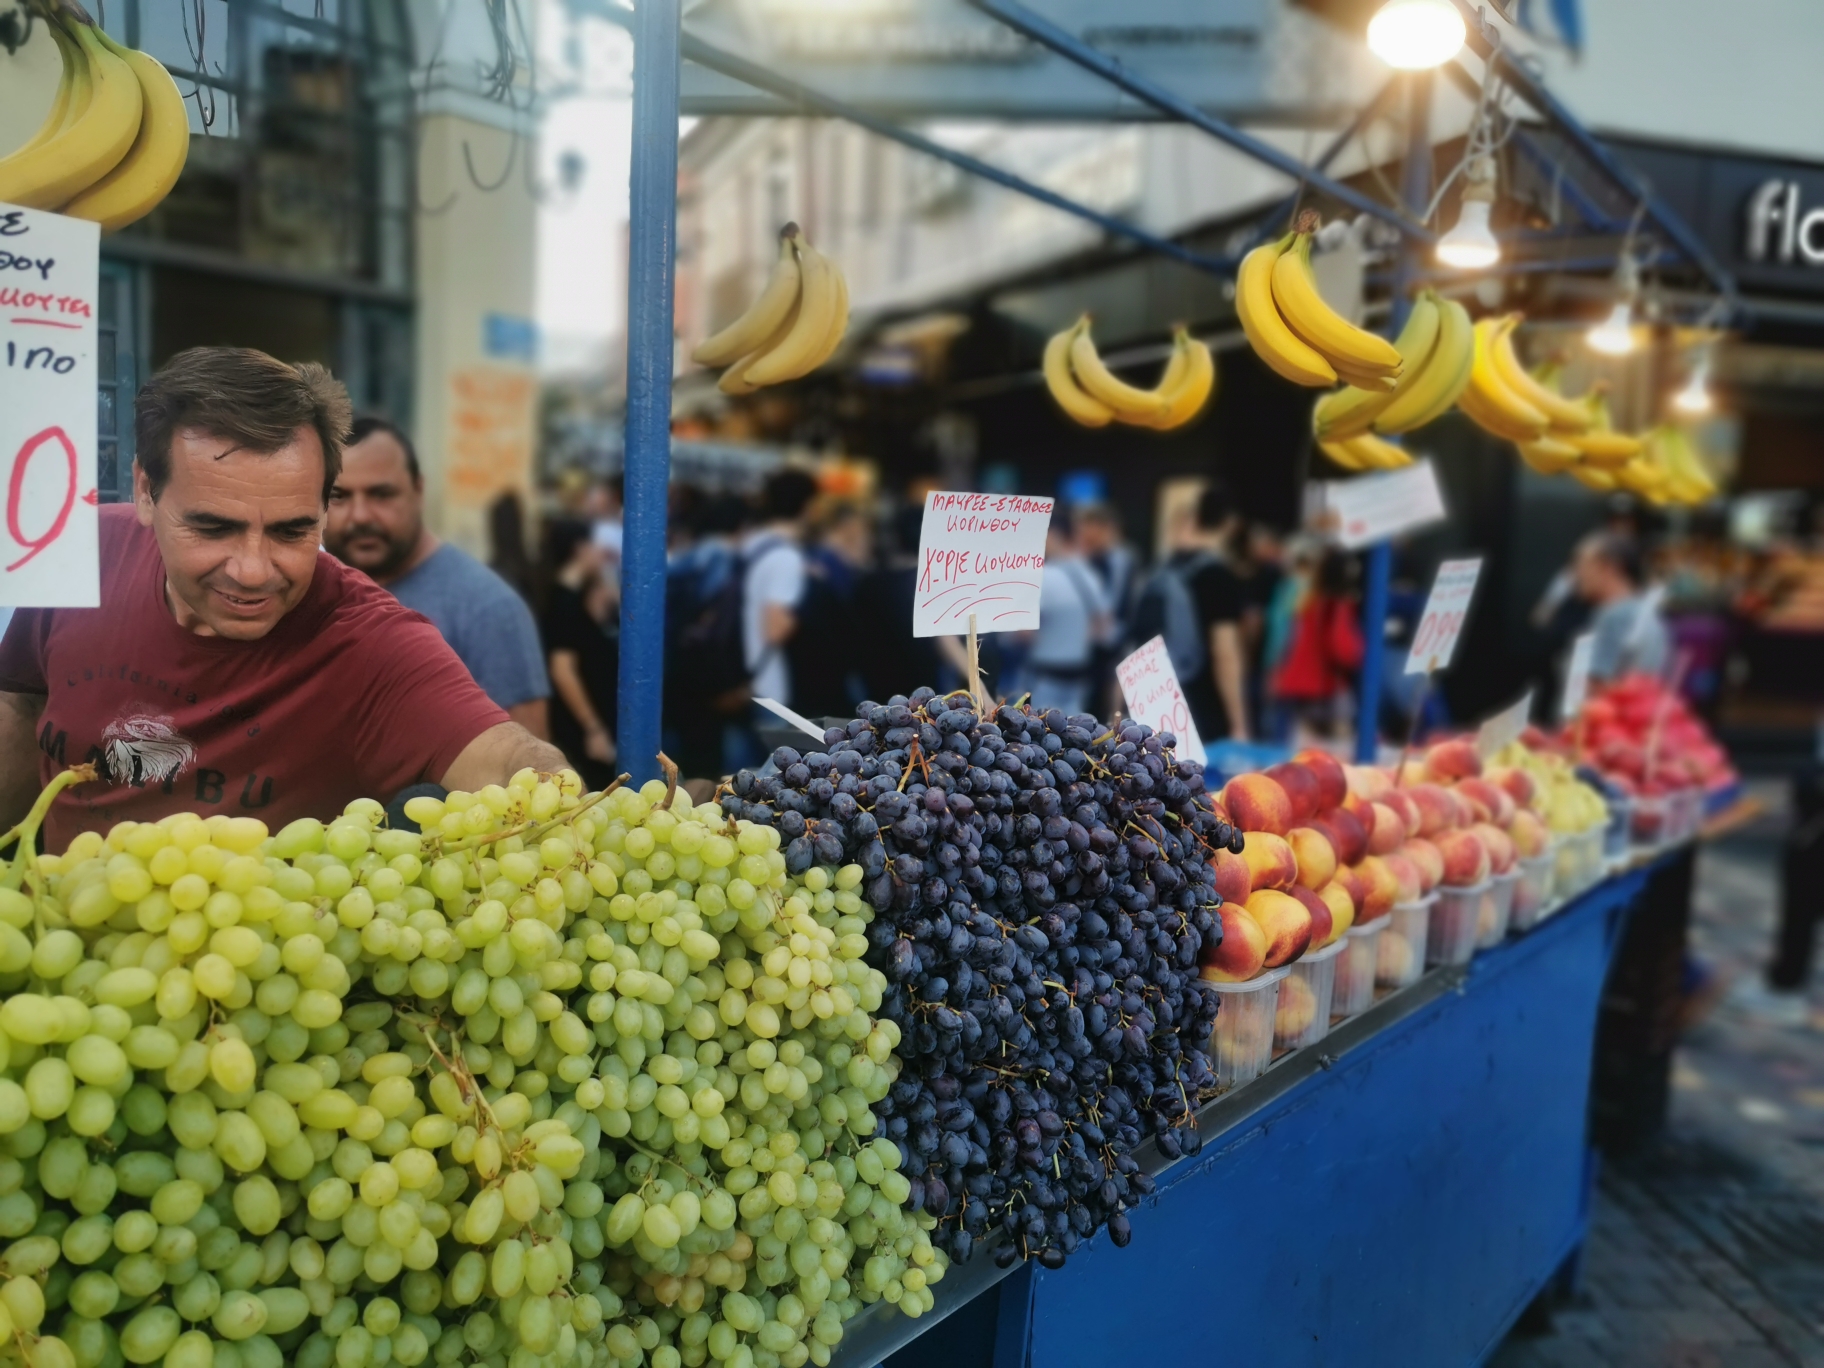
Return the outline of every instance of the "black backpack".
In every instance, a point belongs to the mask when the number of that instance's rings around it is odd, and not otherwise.
[[[736,557],[719,586],[705,592],[696,575],[675,575],[668,589],[671,649],[666,674],[667,711],[677,715],[693,712],[732,717],[744,714],[752,698],[752,676],[746,666],[743,621],[747,572],[760,558],[786,543],[783,537],[765,537],[747,552]]]

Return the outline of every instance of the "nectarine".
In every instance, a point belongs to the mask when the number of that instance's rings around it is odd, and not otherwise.
[[[1248,867],[1252,891],[1269,889],[1282,890],[1288,889],[1297,881],[1298,865],[1292,849],[1285,837],[1265,832],[1254,831],[1246,833],[1242,857]]]
[[[1515,809],[1514,799],[1508,791],[1484,778],[1474,777],[1461,780],[1456,786],[1457,792],[1483,808],[1487,814],[1482,819],[1503,826],[1511,819]]]
[[[1422,837],[1408,839],[1401,852],[1418,867],[1420,875],[1421,895],[1431,892],[1441,881],[1443,873],[1443,861],[1441,853],[1432,841]]]
[[[1456,801],[1447,789],[1437,783],[1425,782],[1403,790],[1419,809],[1420,823],[1415,835],[1428,838],[1437,832],[1458,824],[1459,809]]]
[[[1308,826],[1294,827],[1287,835],[1286,840],[1292,851],[1297,867],[1296,883],[1310,889],[1320,888],[1333,877],[1337,866],[1337,855],[1331,842],[1321,831]]]
[[[1407,835],[1419,835],[1420,815],[1417,803],[1404,791],[1393,787],[1377,801],[1391,808],[1402,820]]]
[[[1312,930],[1307,951],[1319,950],[1332,939],[1333,919],[1329,904],[1311,889],[1295,885],[1290,891],[1305,907],[1312,917]]]
[[[1367,888],[1359,901],[1358,922],[1365,923],[1386,915],[1399,900],[1398,882],[1385,860],[1375,855],[1368,855],[1357,868]]]
[[[1318,896],[1324,900],[1330,909],[1332,917],[1332,929],[1329,943],[1333,943],[1354,925],[1356,917],[1356,905],[1348,890],[1340,880],[1334,879],[1318,890]]]
[[[1422,874],[1416,862],[1406,854],[1403,848],[1380,857],[1395,879],[1396,886],[1395,903],[1416,902],[1424,893]]]
[[[1319,814],[1309,825],[1321,832],[1330,840],[1340,864],[1348,865],[1358,862],[1367,852],[1367,831],[1358,816],[1347,808],[1336,807]]]
[[[1550,840],[1550,833],[1543,819],[1534,811],[1524,807],[1517,810],[1508,827],[1508,831],[1514,843],[1517,855],[1523,859],[1543,854]]]
[[[1294,757],[1294,761],[1309,768],[1318,782],[1320,798],[1319,810],[1339,805],[1348,789],[1347,778],[1342,763],[1327,752],[1312,747],[1301,751]]]
[[[1200,976],[1215,982],[1240,982],[1252,978],[1262,971],[1268,947],[1265,931],[1240,903],[1226,904],[1218,909],[1222,930],[1222,939],[1219,945],[1206,946],[1200,956]]]
[[[1269,889],[1255,891],[1247,902],[1245,910],[1261,927],[1267,938],[1267,950],[1264,961],[1265,967],[1272,968],[1288,963],[1302,955],[1310,944],[1312,928],[1311,914],[1299,900],[1289,894]]]
[[[1452,830],[1438,834],[1433,843],[1443,859],[1442,885],[1453,887],[1465,887],[1479,884],[1489,877],[1490,871],[1489,851],[1485,843],[1468,830]]]
[[[1370,854],[1379,855],[1387,854],[1396,849],[1406,840],[1408,833],[1405,823],[1393,808],[1377,801],[1371,804],[1373,823],[1368,835],[1368,849]]]
[[[1287,762],[1269,767],[1263,773],[1281,786],[1290,801],[1290,819],[1294,824],[1307,820],[1322,807],[1320,787],[1315,775],[1309,768],[1303,765]]]
[[[1344,767],[1349,790],[1371,800],[1378,800],[1393,784],[1393,778],[1384,770],[1374,765],[1348,765]]]
[[[1223,803],[1231,815],[1232,824],[1245,831],[1283,835],[1292,823],[1291,799],[1277,782],[1264,774],[1251,773],[1235,776],[1225,787],[1221,796]]]
[[[1504,829],[1490,823],[1478,823],[1470,828],[1470,832],[1483,842],[1489,853],[1489,868],[1491,874],[1504,874],[1512,868],[1516,855],[1516,848],[1512,839]]]
[[[1432,778],[1447,781],[1481,774],[1482,763],[1473,743],[1468,739],[1456,738],[1436,743],[1426,753],[1426,766]]]
[[[1215,875],[1215,889],[1226,903],[1242,904],[1246,902],[1252,891],[1252,879],[1248,864],[1242,856],[1231,852],[1225,848],[1218,848],[1210,863]]]

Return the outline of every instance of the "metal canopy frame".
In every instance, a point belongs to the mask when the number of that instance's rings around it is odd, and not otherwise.
[[[606,20],[629,31],[634,41],[622,624],[618,732],[622,762],[638,783],[658,776],[661,738],[671,388],[675,339],[673,312],[680,68],[685,58],[778,97],[796,109],[843,119],[1197,270],[1230,276],[1239,262],[1211,256],[1102,212],[682,31],[681,0],[567,0],[572,13]],[[1407,81],[1410,117],[1400,206],[1390,206],[1327,174],[1329,164],[1380,110],[1394,84],[1391,80],[1311,166],[1214,116],[1085,43],[1017,0],[966,0],[972,7],[1158,110],[1165,118],[1197,129],[1298,182],[1297,196],[1314,191],[1389,225],[1401,235],[1403,252],[1395,277],[1395,329],[1404,313],[1397,293],[1428,275],[1419,253],[1439,236],[1413,216],[1423,213],[1430,187],[1430,74],[1421,73]],[[1641,211],[1727,302],[1734,302],[1735,283],[1686,224],[1589,133],[1502,44],[1500,33],[1466,0],[1452,0],[1464,14],[1472,48],[1547,124],[1562,132],[1590,164]],[[1370,552],[1366,640],[1383,639],[1388,549],[1383,543]],[[1366,669],[1357,741],[1358,758],[1373,756],[1380,671]],[[1611,233],[1617,226],[1593,196],[1577,185],[1571,196],[1588,227]],[[1518,264],[1519,269],[1597,269],[1613,258]],[[1284,217],[1288,201],[1281,201],[1260,219],[1256,239]],[[1517,132],[1524,153],[1549,165],[1549,157],[1524,130]],[[1475,77],[1457,65],[1448,76],[1475,89]]]

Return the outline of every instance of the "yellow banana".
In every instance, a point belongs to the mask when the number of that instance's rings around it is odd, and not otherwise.
[[[773,335],[791,310],[800,293],[801,275],[796,247],[800,231],[795,223],[788,223],[780,232],[779,254],[766,285],[748,309],[730,324],[698,345],[691,355],[693,360],[706,367],[725,365],[753,351]]]
[[[0,200],[30,208],[55,209],[112,170],[134,144],[142,118],[143,98],[137,77],[127,64],[102,45],[92,24],[76,23],[73,37],[92,80],[93,95],[82,115],[66,129],[36,147],[0,160]]]
[[[1166,401],[1157,390],[1144,390],[1122,381],[1110,372],[1099,356],[1090,333],[1088,319],[1084,318],[1069,345],[1071,368],[1082,389],[1112,410],[1117,418],[1131,422],[1148,423],[1163,416],[1167,409]]]
[[[1513,338],[1520,316],[1514,315],[1512,324],[1490,334],[1490,360],[1497,376],[1508,390],[1545,415],[1552,432],[1560,434],[1583,432],[1591,425],[1587,408],[1541,383],[1524,369],[1513,349]]]
[[[1148,421],[1147,425],[1163,430],[1175,429],[1187,423],[1203,409],[1214,389],[1216,377],[1214,360],[1206,344],[1189,336],[1186,330],[1181,327],[1176,330],[1174,352],[1159,388],[1168,406],[1163,416]]]
[[[1238,319],[1256,354],[1275,372],[1294,383],[1310,387],[1327,387],[1336,383],[1337,373],[1325,356],[1296,335],[1280,314],[1273,295],[1274,266],[1282,253],[1292,245],[1296,235],[1288,235],[1277,243],[1263,245],[1246,254],[1238,271],[1235,298]]]
[[[1311,233],[1298,233],[1294,244],[1279,255],[1273,267],[1272,292],[1276,308],[1291,330],[1338,367],[1345,367],[1368,378],[1399,375],[1402,356],[1392,343],[1349,322],[1331,308],[1320,296],[1310,265]]]
[[[1374,430],[1387,435],[1415,430],[1435,420],[1454,405],[1468,383],[1475,356],[1474,326],[1464,306],[1452,299],[1438,299],[1439,331],[1435,346],[1410,381],[1402,374],[1397,394],[1373,421]]]
[[[744,395],[752,393],[761,386],[746,379],[746,371],[782,342],[796,326],[800,312],[801,300],[794,300],[786,316],[770,336],[755,349],[726,368],[718,381],[718,390],[731,395]]]
[[[1367,468],[1353,449],[1350,441],[1333,442],[1325,440],[1318,440],[1318,447],[1331,461],[1345,469],[1358,471]]]
[[[103,44],[126,63],[139,83],[144,108],[135,142],[117,166],[62,207],[61,213],[98,222],[104,232],[113,232],[146,215],[166,197],[179,179],[187,158],[190,131],[184,99],[166,69],[149,54],[120,47],[98,29]]]
[[[1475,355],[1469,381],[1458,400],[1458,406],[1479,425],[1492,434],[1515,441],[1534,441],[1545,434],[1549,423],[1544,414],[1505,386],[1493,364],[1492,350],[1499,332],[1513,325],[1515,318],[1511,315],[1503,319],[1485,319],[1475,324]]]
[[[1604,469],[1619,469],[1639,454],[1642,448],[1642,437],[1613,431],[1605,395],[1598,388],[1585,396],[1583,402],[1590,417],[1590,427],[1584,432],[1564,435],[1564,440],[1577,448],[1586,463]]]
[[[1070,417],[1081,425],[1094,428],[1106,426],[1115,416],[1114,410],[1086,393],[1079,387],[1070,367],[1071,346],[1079,332],[1088,326],[1086,314],[1069,328],[1059,332],[1048,341],[1043,358],[1043,373],[1052,396]]]
[[[1578,449],[1566,442],[1547,436],[1532,442],[1516,444],[1520,456],[1529,467],[1542,474],[1556,474],[1575,466],[1581,459]]]
[[[1397,396],[1417,381],[1438,340],[1441,318],[1436,296],[1427,290],[1415,300],[1408,318],[1395,344],[1403,363],[1401,376],[1392,389],[1367,389],[1351,386],[1320,399],[1313,413],[1318,435],[1331,439],[1347,438],[1367,431]]]
[[[783,337],[745,368],[743,380],[759,387],[798,378],[818,364],[819,353],[827,339],[835,317],[838,300],[836,276],[826,259],[801,237],[798,247],[802,284],[796,319]]]
[[[1618,485],[1646,498],[1657,500],[1667,495],[1673,483],[1671,473],[1664,462],[1659,440],[1644,441],[1639,453],[1612,473]],[[1657,439],[1661,434],[1653,434]]]
[[[1591,489],[1605,492],[1615,490],[1618,486],[1615,472],[1591,466],[1582,461],[1568,468],[1568,472],[1575,480]]]
[[[846,333],[850,312],[849,292],[844,275],[835,263],[825,258],[834,278],[837,294],[836,305],[832,315],[831,327],[823,345],[808,369],[813,370],[822,365],[836,350]]]
[[[59,82],[50,107],[34,136],[11,155],[17,155],[37,148],[61,131],[67,124],[71,110],[75,73],[82,65],[79,55],[72,48],[69,40],[57,24],[47,24],[46,29],[59,52],[61,64]]]
[[[1695,506],[1704,503],[1717,494],[1717,486],[1705,468],[1686,431],[1677,425],[1668,425],[1658,430],[1655,435],[1662,462],[1670,477],[1670,493],[1678,502]]]
[[[1412,456],[1404,449],[1373,434],[1365,432],[1356,436],[1338,441],[1319,441],[1319,447],[1333,460],[1349,469],[1360,470],[1388,470],[1412,464]]]

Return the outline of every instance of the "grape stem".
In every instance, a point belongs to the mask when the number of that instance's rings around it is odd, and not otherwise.
[[[679,767],[661,750],[656,756],[666,780],[666,792],[663,802],[658,805],[662,810],[669,811],[675,798],[679,779]]]
[[[55,799],[63,790],[77,783],[92,781],[100,777],[93,763],[83,763],[69,768],[54,777],[41,793],[23,821],[15,829],[19,844],[13,860],[0,879],[0,888],[18,890],[27,871],[33,872],[35,883],[38,869],[34,846],[37,834]]]

